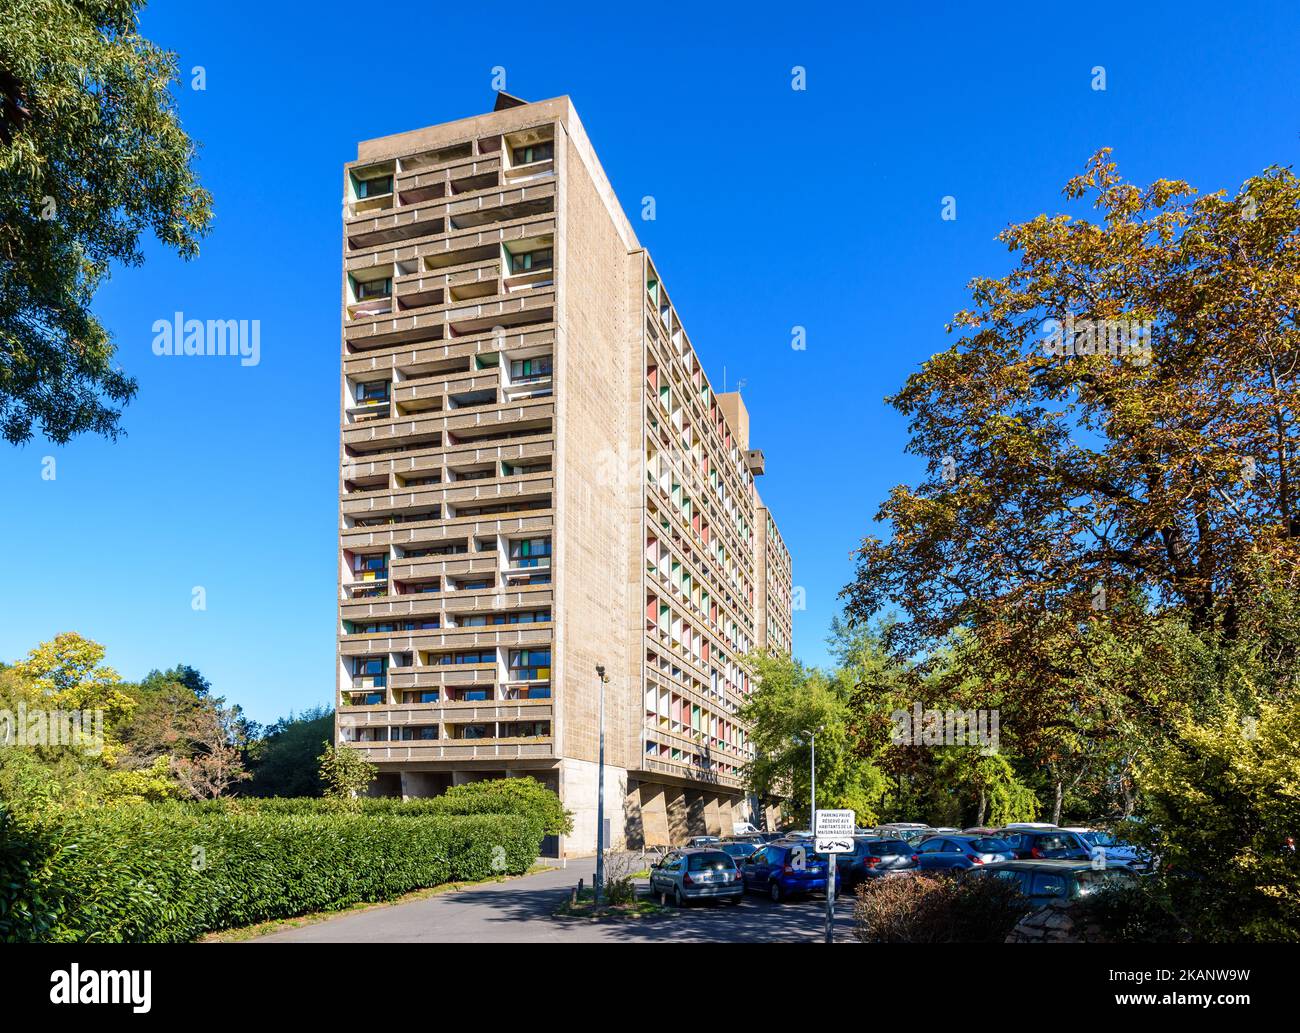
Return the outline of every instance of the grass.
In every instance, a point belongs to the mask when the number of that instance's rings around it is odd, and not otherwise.
[[[576,904],[571,896],[566,898],[553,914],[560,918],[611,919],[633,919],[676,913],[674,908],[662,906],[652,897],[638,895],[635,900],[620,904],[604,903],[598,906],[594,899],[594,891],[587,886],[578,894]],[[638,873],[635,878],[641,878],[646,876]]]
[[[527,871],[518,876],[494,876],[483,880],[445,883],[412,892],[390,900],[358,903],[331,911],[314,912],[286,919],[275,920],[210,933],[198,938],[200,943],[243,942],[285,930],[295,929],[316,924],[341,916],[418,901],[446,893],[483,885],[503,882],[551,869],[545,865],[535,864]]]

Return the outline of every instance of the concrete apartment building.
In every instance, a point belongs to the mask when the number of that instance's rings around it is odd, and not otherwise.
[[[570,855],[595,850],[600,666],[605,669],[606,809],[611,844],[668,843],[762,817],[744,793],[741,772],[752,751],[736,712],[750,686],[739,661],[751,648],[791,648],[790,555],[755,487],[764,455],[749,445],[749,416],[738,393],[715,394],[648,252],[639,245],[567,96],[530,104],[500,93],[492,113],[361,143],[345,174],[339,565],[338,734],[379,766],[378,793],[424,797],[479,778],[530,775],[557,791],[575,817],[575,832],[555,848]]]

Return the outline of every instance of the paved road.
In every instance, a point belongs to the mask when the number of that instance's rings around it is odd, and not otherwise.
[[[552,918],[552,913],[580,877],[590,884],[592,873],[590,859],[556,869],[502,882],[440,894],[421,900],[353,913],[295,929],[281,931],[249,942],[497,942],[528,943],[601,942],[815,942],[823,938],[825,902],[819,898],[775,905],[766,899],[750,893],[741,905],[697,904],[664,916],[614,922],[593,922]],[[836,942],[851,942],[851,903],[840,900],[836,920]]]

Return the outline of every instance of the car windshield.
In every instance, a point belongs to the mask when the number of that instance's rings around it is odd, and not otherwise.
[[[1091,845],[1105,847],[1118,847],[1124,845],[1108,832],[1093,832],[1084,835],[1084,839],[1088,841]]]
[[[906,841],[893,839],[873,841],[865,845],[869,854],[877,856],[910,855],[912,851],[910,845]]]
[[[704,871],[713,869],[722,868],[734,870],[734,863],[729,855],[720,851],[710,851],[688,855],[688,871]]]
[[[971,846],[978,852],[985,853],[1008,852],[1013,848],[1003,840],[995,838],[979,838],[971,841]]]
[[[730,844],[723,844],[721,849],[731,857],[746,857],[754,852],[754,848],[749,844],[735,843]]]
[[[1080,887],[1080,895],[1086,895],[1106,888],[1127,886],[1133,884],[1134,876],[1130,873],[1122,869],[1095,870],[1080,871],[1076,877]]]
[[[1079,850],[1079,843],[1074,833],[1053,833],[1041,835],[1035,839],[1035,845],[1041,850]]]

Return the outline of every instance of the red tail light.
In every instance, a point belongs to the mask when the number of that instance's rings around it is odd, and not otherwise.
[[[984,862],[980,856],[972,853],[967,855],[968,859],[977,864],[983,864]]]
[[[690,886],[694,884],[689,874],[685,874],[683,877],[683,884],[686,886]]]
[[[919,863],[919,855],[915,854],[911,855],[912,863]]]
[[[873,867],[880,862],[881,859],[878,857],[872,857],[870,856],[865,858],[865,864],[869,867]]]
[[[792,866],[787,864],[782,868],[783,874],[788,875],[793,874],[794,870]]]

